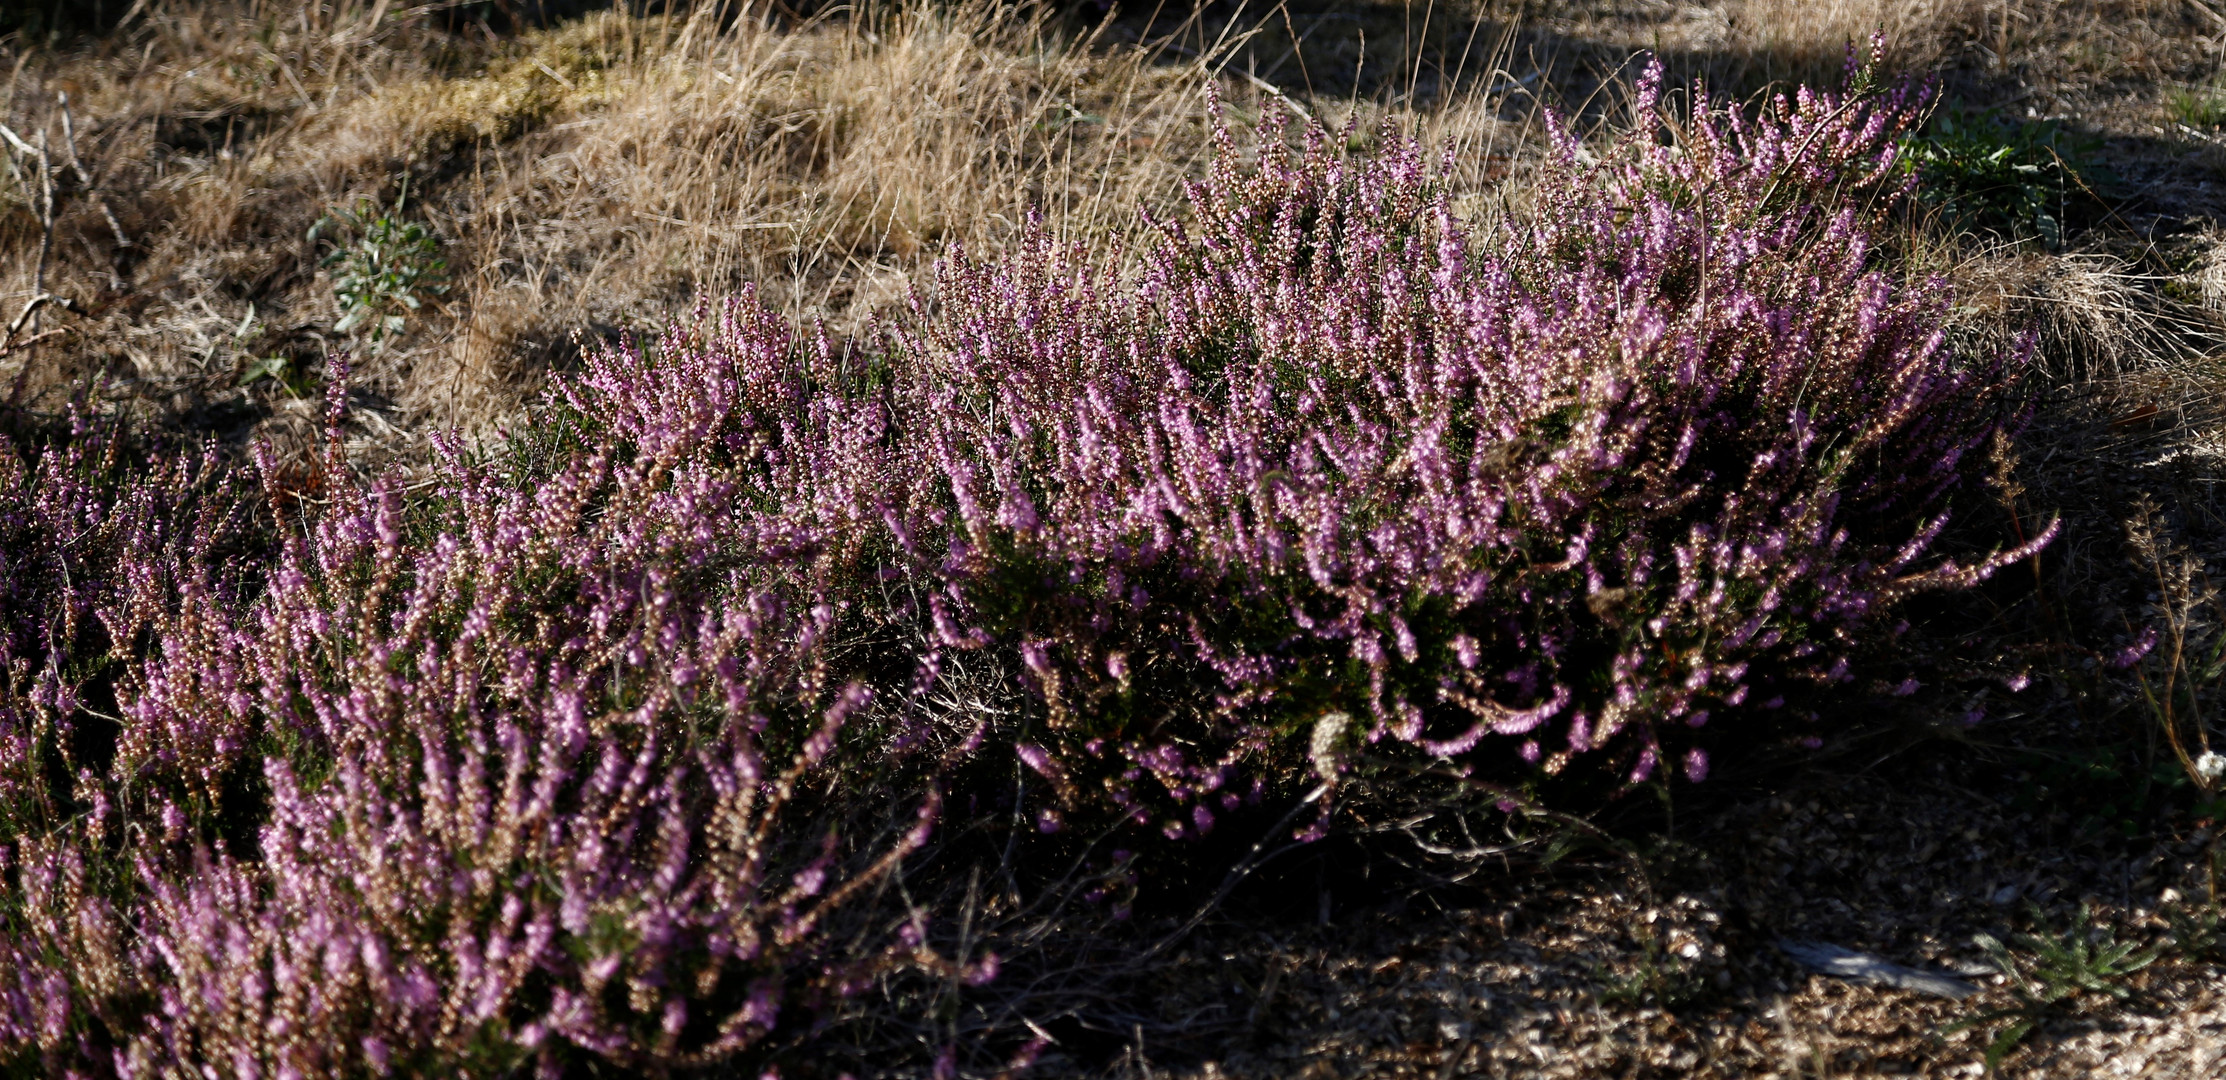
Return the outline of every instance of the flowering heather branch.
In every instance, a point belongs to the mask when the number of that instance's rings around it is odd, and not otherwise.
[[[834,608],[755,588],[717,563],[739,488],[676,454],[701,403],[676,396],[616,454],[609,444],[574,455],[543,481],[515,485],[447,450],[442,488],[429,506],[410,507],[392,482],[341,489],[307,535],[288,540],[237,650],[249,660],[264,740],[303,748],[263,762],[270,800],[255,864],[218,856],[189,867],[142,865],[149,902],[135,959],[161,989],[160,1019],[125,1055],[130,1064],[229,1059],[310,1074],[424,1054],[423,1066],[474,1059],[490,1069],[584,1052],[637,1067],[717,1060],[761,1039],[796,995],[835,991],[796,980],[831,909],[925,841],[938,801],[912,798],[914,823],[891,836],[847,841],[799,799],[824,790],[845,731],[876,708],[871,690],[830,679],[823,656]],[[205,697],[160,704],[201,713],[210,727],[244,719]],[[876,767],[852,761],[847,780],[868,781]]]
[[[252,547],[251,528],[209,447],[168,451],[139,461],[115,427],[79,401],[58,431],[0,442],[0,875],[0,1058],[39,1062],[54,1075],[79,1058],[88,1019],[122,1020],[95,1002],[123,1000],[135,986],[125,955],[125,922],[116,904],[116,853],[127,840],[126,792],[110,771],[132,737],[111,703],[136,676],[134,665],[176,619],[175,597],[226,592],[239,577],[235,557]],[[195,777],[202,745],[190,739],[158,751],[174,777]]]
[[[1936,94],[1933,83],[1904,81],[1883,88],[1874,62],[1885,51],[1883,36],[1873,36],[1868,66],[1850,43],[1846,86],[1837,92],[1804,86],[1766,98],[1754,113],[1709,101],[1704,87],[1694,87],[1695,106],[1679,117],[1662,109],[1664,70],[1658,58],[1650,58],[1635,87],[1634,105],[1641,127],[1661,123],[1673,137],[1667,140],[1625,138],[1609,185],[1622,198],[1651,188],[1706,215],[1708,199],[1723,199],[1726,211],[1749,215],[1798,209],[1830,215],[1855,208],[1882,212],[1913,190],[1917,178],[1901,162],[1901,139],[1922,121]],[[1549,116],[1549,127],[1560,159],[1574,163],[1583,151],[1558,117]]]

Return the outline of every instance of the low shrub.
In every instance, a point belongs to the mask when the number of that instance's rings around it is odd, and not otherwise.
[[[320,508],[273,484],[264,521],[294,522],[251,561],[217,559],[226,538],[244,535],[251,499],[192,455],[106,487],[84,476],[113,439],[48,451],[10,474],[12,611],[32,616],[11,642],[9,912],[0,950],[0,1054],[53,1069],[110,1064],[118,1076],[165,1076],[211,1064],[245,1075],[350,1075],[555,1068],[582,1056],[649,1070],[717,1060],[755,1043],[795,1007],[833,1002],[888,963],[936,962],[893,928],[844,927],[844,953],[819,950],[847,903],[924,842],[939,810],[933,751],[910,728],[903,699],[828,674],[830,607],[761,589],[715,564],[735,488],[698,467],[587,445],[537,477],[446,449],[442,483],[409,499],[392,479],[361,486],[328,457]],[[121,734],[105,764],[72,755],[88,656],[122,669],[112,686]],[[74,619],[93,647],[67,650]]]
[[[1921,98],[1908,87],[1668,109],[1654,68],[1638,88],[1639,123],[1620,141],[1587,147],[1558,126],[1528,214],[1464,223],[1422,149],[1386,131],[1381,155],[1349,159],[1323,131],[1266,127],[1255,169],[1224,130],[1218,162],[1127,279],[1036,232],[1005,258],[950,261],[904,322],[855,342],[799,333],[746,294],[683,320],[656,341],[592,349],[506,449],[483,455],[444,442],[426,481],[358,480],[340,453],[346,370],[332,363],[330,449],[320,463],[224,469],[212,452],[133,455],[98,422],[11,453],[0,480],[7,675],[0,768],[6,900],[0,903],[0,1061],[49,1073],[308,1075],[596,1068],[657,1072],[720,1061],[815,1024],[872,979],[922,967],[953,986],[993,975],[996,957],[937,952],[936,911],[874,899],[947,813],[1191,838],[1261,793],[1334,792],[1363,757],[1453,762],[1508,796],[1578,772],[1626,785],[1707,774],[1712,718],[1738,716],[1772,737],[1809,732],[1784,695],[1848,681],[1857,649],[1894,631],[1894,605],[1918,591],[1967,587],[2048,540],[1965,560],[1934,550],[1969,486],[1965,454],[2019,424],[2021,353],[1959,357],[1945,345],[1938,283],[1901,281],[1870,250],[1866,214],[1905,191],[1894,150]]]
[[[1778,710],[1789,686],[1845,682],[1857,643],[1892,633],[1894,605],[1918,591],[1968,587],[2049,539],[1963,562],[1932,550],[1967,479],[1964,454],[2019,424],[2022,353],[1959,357],[1944,344],[1942,283],[1899,281],[1872,256],[1864,213],[1907,191],[1895,148],[1923,102],[1921,88],[1797,94],[1751,114],[1705,102],[1676,119],[1660,108],[1658,69],[1639,88],[1640,126],[1597,150],[1558,130],[1532,215],[1477,229],[1458,221],[1422,150],[1387,131],[1382,155],[1350,161],[1317,129],[1296,150],[1272,127],[1250,172],[1225,131],[1213,175],[1192,190],[1195,229],[1170,225],[1129,282],[1039,236],[1015,256],[949,263],[911,320],[850,366],[883,374],[819,394],[809,414],[856,418],[783,432],[780,451],[813,462],[765,484],[820,509],[822,536],[845,538],[857,574],[920,582],[940,649],[1006,648],[1043,708],[1011,733],[1021,758],[1067,806],[1103,801],[1172,837],[1200,831],[1266,782],[1338,779],[1341,761],[1362,750],[1460,759],[1514,785],[1559,773],[1582,757],[1640,783],[1668,762],[1695,780],[1709,767],[1702,729],[1714,715]],[[656,363],[701,369],[687,351]],[[712,351],[765,349],[738,338]]]

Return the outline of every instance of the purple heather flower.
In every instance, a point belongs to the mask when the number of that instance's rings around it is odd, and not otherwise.
[[[2105,663],[2109,668],[2121,670],[2132,667],[2152,651],[2160,639],[2157,629],[2153,626],[2144,626],[2142,630],[2127,646],[2106,656]]]

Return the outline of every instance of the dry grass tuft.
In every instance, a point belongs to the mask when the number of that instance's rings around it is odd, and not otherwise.
[[[62,186],[51,265],[38,268],[37,192],[19,180],[0,186],[0,292],[22,298],[37,284],[85,300],[102,313],[81,327],[73,363],[27,369],[29,393],[57,393],[91,363],[121,370],[137,396],[236,437],[296,422],[276,379],[245,389],[231,385],[262,355],[285,354],[304,369],[347,340],[330,329],[340,314],[307,228],[330,208],[369,200],[438,234],[455,288],[427,303],[404,335],[373,353],[355,342],[365,406],[400,432],[455,425],[486,432],[502,424],[575,333],[601,334],[654,319],[696,294],[755,281],[789,314],[850,328],[900,299],[919,268],[954,245],[993,250],[1034,213],[1075,242],[1104,248],[1137,229],[1136,207],[1170,210],[1204,158],[1210,57],[1173,63],[1141,47],[1111,47],[1044,8],[970,1],[895,5],[795,24],[761,4],[722,24],[707,8],[679,17],[592,16],[495,44],[443,31],[432,5],[154,4],[129,32],[68,56],[31,52],[0,56],[18,71],[4,114],[12,128],[61,140],[65,88],[92,184]],[[113,207],[129,244],[110,238],[94,204]]]
[[[543,63],[512,62],[498,74],[410,87],[358,103],[365,125],[388,124],[387,145],[433,146],[462,129],[457,102],[525,103],[495,117],[467,151],[475,171],[427,202],[427,211],[469,254],[468,341],[429,358],[430,374],[399,397],[407,410],[439,418],[449,383],[487,386],[545,363],[565,333],[628,325],[704,290],[723,291],[754,280],[789,314],[849,328],[897,300],[916,269],[954,244],[993,249],[1034,211],[1075,240],[1101,246],[1132,227],[1136,205],[1168,206],[1204,151],[1204,80],[1197,70],[1152,68],[1136,53],[1099,54],[1049,23],[982,4],[906,8],[859,22],[823,21],[798,32],[758,19],[718,32],[704,19],[664,23],[603,18],[542,37],[525,55],[532,61],[553,50],[604,58],[564,93]],[[509,147],[492,132],[533,125]],[[422,112],[395,105],[426,98],[446,107]],[[630,53],[610,47],[622,27],[635,43]],[[484,415],[476,404],[455,419]]]
[[[1745,0],[1730,15],[1732,46],[1762,67],[1764,78],[1813,82],[1830,77],[1842,67],[1850,43],[1867,43],[1874,33],[1884,33],[1898,64],[1919,70],[1932,68],[1961,52],[1967,40],[1982,38],[1989,26],[2000,20],[2000,0]]]

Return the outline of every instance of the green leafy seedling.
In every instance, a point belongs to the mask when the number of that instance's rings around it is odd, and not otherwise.
[[[2226,961],[2226,918],[2222,918],[2222,907],[2214,902],[2183,902],[2167,906],[2163,912],[2169,925],[2167,937],[2171,952],[2179,957],[2212,963]]]
[[[377,346],[404,330],[409,315],[421,309],[424,298],[447,292],[447,262],[440,254],[440,239],[421,223],[400,219],[402,201],[390,212],[380,212],[367,200],[352,209],[334,209],[312,226],[307,237],[313,242],[339,234],[353,238],[346,243],[334,238],[335,248],[319,262],[330,274],[341,314],[333,329],[352,336],[361,331]]]
[[[2030,956],[2023,960],[1999,939],[1981,932],[1973,940],[2010,980],[2015,1004],[1947,1025],[1945,1033],[2009,1021],[1994,1034],[1985,1051],[1985,1069],[1992,1076],[2005,1056],[2061,1006],[2088,994],[2100,994],[2122,1001],[2132,994],[2128,978],[2158,960],[2159,951],[2117,941],[2112,931],[2095,923],[2091,909],[2083,904],[2074,925],[2062,933],[2017,934],[2014,939]]]

